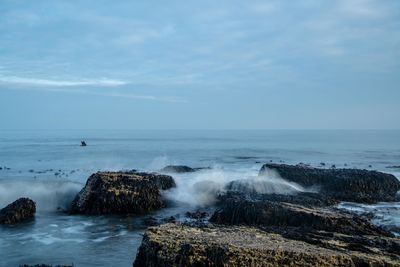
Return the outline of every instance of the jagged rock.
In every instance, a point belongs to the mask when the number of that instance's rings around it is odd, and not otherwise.
[[[194,212],[191,212],[189,211],[185,213],[186,217],[193,219],[199,220],[207,218],[209,215],[206,211],[202,211],[198,210]]]
[[[160,208],[165,207],[165,202],[161,196],[160,190],[165,190],[175,186],[175,182],[171,176],[152,173],[147,173],[132,171],[128,172],[99,172],[90,176],[84,188],[80,191],[72,202],[71,213],[74,214],[143,214]]]
[[[260,171],[261,175],[270,170],[274,170],[285,180],[299,184],[305,187],[319,187],[321,194],[325,194],[341,201],[345,201],[365,203],[373,203],[383,201],[396,201],[396,194],[400,189],[400,182],[395,176],[381,172],[355,169],[322,169],[303,166],[295,166],[283,164],[264,164]]]
[[[251,198],[240,195],[229,194],[221,199],[219,203],[220,209],[216,210],[209,221],[221,224],[263,226],[279,226],[300,227],[306,229],[311,229],[328,231],[349,234],[366,234],[390,236],[392,235],[378,227],[374,226],[364,219],[356,215],[351,214],[326,206],[331,200],[321,199],[319,195],[308,193],[297,196],[279,195],[261,195],[257,197],[252,196]]]
[[[4,208],[0,210],[0,224],[15,224],[26,220],[31,219],[34,217],[36,211],[36,207],[35,202],[28,198],[19,198],[19,199],[10,204]]]
[[[390,250],[368,249],[373,243],[364,247],[369,252],[360,250],[356,243],[348,242],[343,238],[339,241],[330,243],[330,248],[284,237],[280,234],[272,233],[249,227],[236,226],[224,227],[212,227],[198,228],[172,224],[167,224],[147,229],[134,263],[133,267],[144,266],[152,267],[161,266],[229,266],[233,267],[240,266],[370,266],[400,266],[400,256]],[[399,240],[387,238],[383,242],[390,244],[392,249],[399,245]]]

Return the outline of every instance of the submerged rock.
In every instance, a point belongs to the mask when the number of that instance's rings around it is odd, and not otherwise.
[[[90,176],[84,188],[76,196],[72,203],[71,214],[143,214],[147,212],[165,207],[165,202],[162,197],[160,190],[165,190],[176,186],[172,177],[167,175],[161,175],[153,173],[147,173],[131,171],[129,172],[99,172]]]
[[[400,189],[400,182],[395,176],[381,172],[355,169],[322,169],[303,166],[295,166],[283,164],[264,164],[260,171],[260,175],[274,169],[282,178],[288,181],[293,182],[305,187],[319,187],[320,192],[341,201],[345,201],[365,203],[373,203],[383,201],[396,201],[396,194]]]
[[[33,218],[36,212],[36,207],[35,202],[28,198],[19,198],[19,199],[10,204],[4,208],[0,210],[0,224],[15,224]]]
[[[167,224],[147,229],[134,263],[133,267],[144,266],[154,267],[159,266],[255,266],[400,266],[400,256],[391,250],[400,244],[397,239],[386,238],[383,242],[390,245],[390,249],[378,250],[367,246],[360,248],[350,241],[343,238],[335,242],[316,244],[288,238],[281,234],[264,231],[255,228],[239,226],[198,228],[172,224]],[[369,246],[376,245],[377,239],[375,243],[371,241]]]

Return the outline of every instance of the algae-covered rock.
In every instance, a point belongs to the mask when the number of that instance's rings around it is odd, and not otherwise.
[[[19,199],[10,204],[4,208],[0,210],[0,224],[15,224],[33,218],[36,212],[36,207],[35,202],[28,198],[19,198]]]
[[[383,201],[396,201],[396,194],[400,189],[400,181],[393,175],[375,171],[352,169],[326,169],[314,168],[303,165],[296,166],[283,164],[264,164],[260,171],[261,175],[270,170],[277,172],[282,178],[288,181],[293,182],[305,187],[318,187],[321,193],[335,198],[340,201],[345,201],[365,203],[373,203]]]
[[[147,173],[131,171],[129,172],[99,172],[90,176],[84,188],[80,191],[72,202],[71,213],[74,214],[142,214],[164,207],[165,203],[161,195],[161,190],[165,190],[175,186],[175,182],[171,176],[152,173]]]
[[[229,266],[233,267],[240,266],[400,266],[399,256],[388,252],[375,251],[368,253],[356,250],[342,249],[342,246],[346,247],[346,241],[339,241],[330,248],[325,247],[287,238],[280,234],[268,232],[249,227],[238,226],[197,228],[172,224],[167,224],[147,229],[134,263],[133,267],[144,266],[152,267],[159,266]]]

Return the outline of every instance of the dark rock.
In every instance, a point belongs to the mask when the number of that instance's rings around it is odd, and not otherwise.
[[[207,212],[198,210],[194,212],[186,212],[186,217],[193,219],[194,219],[198,220],[207,218],[210,215]]]
[[[228,183],[223,188],[228,191],[233,191],[250,194],[267,194],[277,192],[284,194],[292,194],[298,192],[301,187],[292,183],[291,184],[284,182],[280,182],[283,180],[271,180],[259,177],[251,177],[251,178],[235,180]]]
[[[174,216],[170,216],[170,217],[164,219],[163,222],[166,223],[176,223],[177,221],[175,217]]]
[[[335,236],[327,236],[325,241],[315,244],[285,237],[284,234],[265,231],[249,227],[238,226],[220,227],[215,226],[199,228],[173,224],[167,224],[156,227],[152,227],[147,230],[144,236],[133,266],[135,267],[142,266],[154,267],[159,266],[175,266],[179,267],[188,266],[228,266],[232,267],[241,266],[358,266],[400,266],[400,256],[394,250],[399,247],[399,240],[391,238],[382,238],[374,240],[368,236],[346,240],[346,236],[342,235],[336,242]],[[377,249],[373,246],[379,242],[388,244],[390,248]],[[357,240],[365,238],[361,245],[357,245]],[[313,241],[311,236],[308,241]],[[301,236],[301,232],[296,233]]]
[[[259,157],[251,156],[237,156],[233,157],[236,159],[243,160],[256,159]]]
[[[34,217],[36,211],[36,207],[35,202],[28,198],[20,198],[7,206],[4,208],[0,210],[0,224],[15,224],[26,220],[31,219]]]
[[[147,217],[143,220],[144,224],[145,224],[149,226],[155,226],[160,224],[158,220],[157,219],[157,218],[150,216],[151,217]]]
[[[176,173],[187,173],[194,172],[202,170],[208,170],[212,168],[208,167],[199,167],[193,168],[183,165],[169,165],[160,170],[161,172]]]
[[[197,170],[195,169],[187,166],[181,165],[169,165],[160,170],[163,172],[181,173],[194,172]]]
[[[76,196],[72,203],[71,214],[143,214],[166,206],[165,202],[161,196],[160,190],[165,190],[176,186],[172,177],[167,175],[161,175],[153,173],[147,173],[131,171],[129,172],[99,172],[90,176],[84,188]]]
[[[318,194],[303,194],[298,196],[280,195],[265,195],[261,196],[257,199],[244,198],[243,195],[230,195],[223,197],[220,203],[220,208],[211,216],[210,221],[221,224],[238,225],[262,226],[299,227],[307,230],[311,229],[328,231],[347,234],[366,234],[390,236],[392,235],[382,229],[371,224],[366,220],[358,216],[325,206],[331,200],[325,199],[321,199]]]
[[[322,169],[303,166],[295,166],[283,164],[265,164],[260,171],[260,175],[269,170],[275,170],[285,180],[297,183],[305,187],[309,187],[316,186],[320,187],[320,192],[341,201],[345,201],[367,203],[373,203],[381,201],[395,201],[396,197],[396,193],[400,190],[400,181],[393,175],[375,171],[362,170],[356,169]]]
[[[396,166],[387,166],[386,168],[400,169],[400,165]]]
[[[18,267],[74,267],[74,264],[70,265],[51,265],[43,264],[29,265],[23,264],[25,265],[21,265]]]
[[[87,146],[86,142],[85,141],[81,141],[81,146],[84,146],[82,147]]]

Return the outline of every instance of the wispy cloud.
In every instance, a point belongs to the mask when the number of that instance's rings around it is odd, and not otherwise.
[[[94,79],[70,80],[57,80],[34,78],[29,78],[14,76],[0,76],[0,83],[3,83],[17,85],[42,86],[49,87],[64,87],[87,86],[113,87],[129,84],[128,82],[120,80],[110,79],[106,78]]]
[[[75,94],[99,96],[117,98],[154,101],[177,103],[188,103],[185,99],[175,96],[161,96],[149,95],[135,94],[127,92],[117,92],[113,90],[113,92],[101,90],[84,89],[87,87],[116,87],[128,84],[128,82],[117,80],[108,79],[88,80],[83,80],[75,81],[38,79],[30,78],[24,78],[12,76],[0,76],[0,90],[15,90],[36,91],[40,91],[58,93],[68,93]],[[9,86],[1,86],[3,84],[7,84]]]

